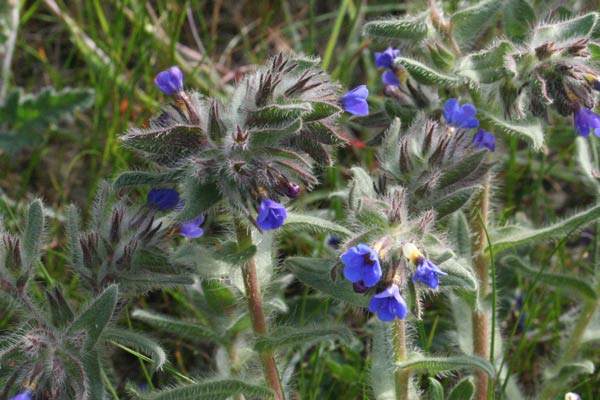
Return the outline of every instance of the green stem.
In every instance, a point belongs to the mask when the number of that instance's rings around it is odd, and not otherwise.
[[[406,331],[405,320],[395,319],[394,322],[394,346],[395,352],[394,356],[396,364],[397,363],[407,360]],[[395,374],[395,380],[396,398],[399,400],[409,400],[409,383],[410,373],[408,369],[398,369],[397,367]]]
[[[256,262],[252,256],[242,268],[242,272],[248,305],[249,310],[255,334],[259,336],[267,336],[267,326],[256,268]],[[284,400],[284,397],[275,361],[274,354],[271,350],[264,350],[259,353],[266,380],[274,392],[276,400]],[[246,226],[238,219],[234,220],[236,231],[239,250],[244,249],[252,245],[252,238],[250,233]]]
[[[490,178],[486,177],[479,199],[479,207],[476,212],[472,217],[470,223],[473,234],[474,263],[477,276],[480,284],[478,297],[481,305],[479,309],[474,309],[472,313],[473,327],[473,349],[475,354],[485,359],[489,359],[490,355],[490,326],[489,328],[490,314],[489,307],[484,303],[490,291],[489,284],[489,261],[485,251],[488,244],[486,236],[486,228],[488,221],[489,202],[490,190]],[[487,399],[488,391],[488,375],[481,370],[476,373],[477,379],[477,400],[483,400]]]

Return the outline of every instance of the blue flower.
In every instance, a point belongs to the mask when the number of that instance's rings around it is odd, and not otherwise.
[[[412,278],[413,282],[421,282],[433,289],[437,288],[439,284],[439,275],[446,276],[447,274],[439,269],[436,265],[427,259],[422,256],[418,261],[417,267],[414,274]]]
[[[479,129],[475,134],[473,138],[473,145],[477,148],[481,149],[486,148],[493,152],[495,149],[495,137],[493,134],[482,129]]]
[[[183,90],[183,74],[180,68],[176,66],[173,66],[168,69],[157,74],[155,79],[155,83],[159,89],[167,95],[173,95],[178,93]]]
[[[378,52],[375,53],[375,63],[377,67],[393,68],[394,59],[400,55],[400,50],[392,48],[393,47],[388,47],[385,51],[380,53]]]
[[[369,92],[366,85],[361,85],[344,94],[341,98],[341,102],[345,111],[351,114],[359,116],[363,116],[368,115],[369,111],[368,108],[368,104],[366,100],[368,96]]]
[[[364,244],[359,244],[356,246],[351,248],[341,256],[341,260],[344,265],[343,273],[346,279],[354,283],[362,281],[366,287],[372,287],[379,281],[382,275],[382,272],[377,252]]]
[[[382,82],[386,85],[398,86],[401,82],[400,81],[393,70],[386,70],[382,75]]]
[[[282,226],[283,223],[287,216],[286,208],[281,204],[270,199],[263,199],[260,204],[258,212],[257,223],[259,227],[265,230],[269,230],[276,229]]]
[[[574,119],[575,131],[582,136],[588,136],[591,129],[594,129],[596,136],[600,136],[600,116],[589,109],[582,107],[574,114]]]
[[[378,318],[383,321],[393,321],[395,318],[404,319],[407,313],[407,305],[400,293],[398,286],[393,284],[383,291],[375,295],[371,300],[369,304],[369,310],[372,312],[377,312]]]
[[[187,238],[192,239],[201,237],[204,233],[203,229],[200,228],[204,221],[204,215],[201,215],[197,217],[190,221],[185,222],[180,224],[179,229],[179,234]]]
[[[457,128],[470,129],[479,127],[479,121],[474,117],[476,113],[476,108],[471,104],[465,104],[461,106],[458,104],[458,100],[454,98],[449,98],[444,105],[443,113],[446,123]]]
[[[29,391],[25,391],[25,392],[18,394],[10,399],[11,400],[30,400],[32,399]]]
[[[179,203],[179,195],[177,191],[173,189],[158,189],[152,188],[149,192],[147,196],[147,205],[153,208],[157,209],[161,211],[165,211],[174,207]]]

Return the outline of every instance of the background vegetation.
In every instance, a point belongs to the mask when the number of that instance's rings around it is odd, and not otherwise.
[[[78,281],[66,265],[65,234],[60,227],[70,202],[82,207],[85,221],[101,181],[142,162],[118,143],[118,137],[130,126],[143,126],[166,98],[154,85],[155,74],[174,64],[184,70],[186,86],[220,98],[231,90],[231,84],[278,51],[321,56],[324,68],[346,88],[365,83],[371,91],[370,104],[374,110],[382,103],[382,85],[372,54],[383,49],[370,47],[369,40],[360,34],[362,25],[369,20],[408,12],[419,3],[392,1],[257,1],[79,0],[69,1],[41,0],[22,2],[9,88],[22,87],[22,96],[31,102],[29,125],[11,126],[7,111],[0,117],[0,212],[8,229],[23,230],[19,222],[29,200],[40,197],[51,212],[43,274],[35,279],[61,282],[69,289],[71,298],[77,298]],[[501,173],[494,178],[504,184],[493,200],[502,221],[527,217],[536,227],[553,221],[571,211],[594,203],[593,193],[582,182],[574,160],[575,149],[572,122],[555,119],[542,152],[531,152],[514,138],[498,152]],[[536,393],[544,365],[558,345],[564,323],[578,309],[571,298],[515,270],[498,269],[498,285],[501,298],[498,323],[511,344],[512,371],[528,394]],[[297,375],[299,399],[347,399],[368,397],[367,342],[359,340],[345,344],[333,343],[302,346],[292,372]],[[171,365],[150,380],[141,355],[124,349],[114,356],[122,358],[116,394],[123,395],[126,382],[159,387],[204,373],[217,362],[213,344],[185,341],[155,332],[167,349]],[[368,170],[376,161],[368,144],[382,129],[350,125],[346,129],[351,145],[339,150],[335,167],[320,170],[320,187],[296,201],[297,208],[310,207],[341,220],[345,212],[343,203],[331,194],[345,187],[353,164],[360,164]],[[308,322],[333,317],[351,327],[358,338],[369,336],[364,314],[344,305],[324,300],[324,296],[294,282],[285,293],[290,308],[282,319]],[[592,228],[538,249],[541,260],[552,260],[551,272],[586,271],[594,268],[591,251],[597,232]],[[131,309],[146,309],[184,318],[195,306],[178,290],[156,292],[128,306],[120,325],[148,329],[146,325],[129,318]],[[317,255],[333,251],[328,236],[307,234],[284,237],[280,254]],[[63,96],[63,109],[76,112],[65,119],[60,115],[40,117],[35,113],[45,108],[42,92],[48,87],[60,92],[75,87]],[[600,397],[600,373],[589,375],[564,390],[580,393],[585,400]],[[425,323],[431,338],[452,324],[441,314],[428,313]],[[591,345],[585,348],[586,358],[600,361],[600,347]],[[9,318],[0,307],[0,330],[7,328]],[[548,8],[548,18],[559,18],[560,8]],[[597,10],[596,2],[588,2],[579,11]],[[450,12],[463,2],[449,1],[444,3]],[[443,309],[445,304],[437,304],[429,309]],[[431,302],[444,302],[439,296]]]

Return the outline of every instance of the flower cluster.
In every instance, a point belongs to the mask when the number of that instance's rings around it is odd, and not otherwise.
[[[356,246],[350,248],[341,256],[341,260],[344,265],[343,274],[346,279],[353,283],[353,290],[358,293],[364,293],[371,287],[375,286],[382,279],[382,269],[378,251],[365,244],[361,243]],[[369,310],[377,314],[379,319],[383,321],[391,321],[397,318],[404,319],[408,310],[406,302],[400,292],[399,280],[394,277],[393,282],[382,291],[374,295],[369,303]],[[439,277],[447,275],[421,253],[413,243],[403,245],[402,251],[405,256],[416,268],[412,278],[413,282],[421,282],[433,289],[437,288],[439,284]]]
[[[382,75],[382,82],[386,85],[397,86],[401,84],[401,82],[396,73],[397,69],[394,65],[394,61],[400,54],[400,50],[389,47],[382,53],[375,52],[375,63],[377,67],[384,68],[386,69]]]
[[[473,129],[479,127],[479,121],[475,116],[477,111],[474,105],[468,103],[461,106],[456,98],[450,98],[445,103],[442,113],[447,124],[452,127],[458,129]],[[493,134],[482,129],[479,129],[475,134],[473,138],[473,145],[477,148],[481,149],[486,148],[491,151],[495,151],[495,138]]]

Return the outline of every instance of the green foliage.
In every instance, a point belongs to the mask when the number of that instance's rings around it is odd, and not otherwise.
[[[24,95],[20,89],[13,89],[7,96],[4,102],[0,106],[0,120],[4,121],[0,129],[0,150],[10,153],[14,153],[26,147],[38,146],[44,140],[44,134],[50,125],[54,124],[80,110],[88,108],[94,103],[94,91],[87,89],[78,89],[68,88],[58,91],[52,88],[44,88],[39,93]]]
[[[281,347],[287,347],[301,345],[307,346],[315,343],[338,339],[345,343],[349,343],[352,335],[349,329],[342,325],[334,327],[321,327],[317,326],[297,327],[283,327],[270,333],[268,336],[258,338],[255,347],[257,351],[274,350]]]
[[[556,238],[563,238],[600,217],[600,206],[595,206],[583,211],[575,214],[558,222],[539,229],[534,229],[522,226],[510,225],[492,230],[490,233],[492,249],[495,253],[515,247],[542,240],[546,240]]]
[[[429,30],[427,19],[427,13],[423,13],[413,17],[396,18],[387,20],[373,21],[366,23],[363,28],[363,33],[380,40],[399,39],[417,42],[427,37]]]
[[[452,15],[451,22],[454,28],[453,33],[458,42],[463,48],[468,49],[474,47],[485,31],[495,24],[495,17],[501,8],[503,2],[495,0],[487,0],[478,2],[470,7],[460,10]]]
[[[472,378],[469,377],[462,380],[454,386],[448,397],[448,400],[468,400],[472,399],[475,393],[475,386],[473,382]]]
[[[587,301],[596,301],[598,297],[594,287],[588,280],[583,279],[564,274],[548,273],[541,269],[532,267],[528,265],[520,258],[514,255],[508,255],[500,261],[509,268],[517,268],[532,278],[558,289],[567,290],[576,295],[581,297]]]
[[[418,370],[425,370],[433,374],[446,371],[453,371],[466,368],[480,370],[486,372],[490,377],[494,376],[494,368],[488,361],[476,356],[461,355],[463,356],[443,357],[428,357],[414,356],[414,358],[409,358],[407,361],[396,363],[397,368],[401,369]]]
[[[224,400],[234,395],[242,394],[248,399],[274,399],[273,392],[265,387],[253,384],[240,380],[229,379],[227,380],[210,380],[156,392],[149,393],[145,393],[130,387],[130,391],[140,400]]]
[[[285,230],[299,230],[319,233],[323,232],[334,233],[343,237],[349,236],[353,233],[346,228],[331,221],[310,215],[288,212],[288,216],[286,219],[282,228]]]

